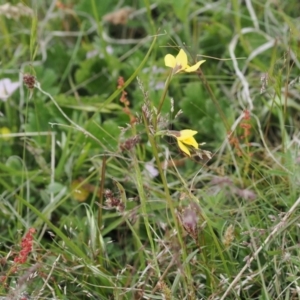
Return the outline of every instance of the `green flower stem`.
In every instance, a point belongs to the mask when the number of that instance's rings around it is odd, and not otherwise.
[[[98,230],[100,231],[102,227],[103,223],[102,214],[103,200],[105,179],[106,169],[107,158],[106,154],[103,158],[102,162],[101,173],[100,192],[100,194],[98,204],[99,204],[98,211]],[[99,264],[102,265],[103,263],[103,248],[101,242],[100,233],[97,240],[99,252],[98,259]]]
[[[154,123],[154,128],[156,131],[157,127],[157,120],[160,113],[165,100],[169,85],[173,76],[173,71],[172,69],[165,83],[165,86],[162,94],[160,100],[157,110],[157,111]]]
[[[143,161],[142,157],[141,148],[138,144],[135,149],[136,149],[136,153],[134,154],[133,161],[133,165],[134,165],[138,192],[141,203],[141,207],[145,226],[149,242],[151,246],[152,256],[154,260],[154,264],[159,277],[160,271],[159,266],[156,257],[155,246],[153,242],[153,238],[147,213],[147,199],[144,190],[142,177],[141,171],[139,165],[139,161]],[[143,246],[140,240],[140,221],[136,222],[134,226],[131,226],[129,220],[126,221],[132,232],[134,237],[134,245],[138,253],[140,260],[140,266],[145,269],[146,265],[146,260],[150,261],[151,259],[150,255],[146,252],[140,251],[143,247]],[[132,124],[131,127],[132,136],[136,136],[137,132],[135,124]]]
[[[147,212],[147,200],[144,189],[141,171],[139,165],[139,159],[141,158],[141,154],[140,147],[136,147],[137,152],[135,156],[134,154],[133,162],[136,176],[138,193],[140,198],[143,217],[148,238],[150,243],[152,252],[152,256],[154,260],[155,268],[156,268],[157,276],[160,276],[160,271],[157,259],[156,258],[157,256],[155,251],[155,247],[151,230]],[[131,126],[132,136],[134,136],[137,134],[136,126],[134,124]],[[137,244],[141,244],[138,238],[138,236],[136,236],[136,240]],[[132,227],[132,231],[134,234],[134,231]]]
[[[159,172],[163,184],[164,190],[164,194],[166,198],[168,206],[171,212],[175,225],[180,246],[181,246],[182,252],[183,261],[184,261],[185,274],[187,278],[187,282],[192,282],[192,278],[190,268],[188,263],[187,262],[187,255],[185,245],[182,238],[180,224],[179,224],[177,216],[176,216],[172,198],[171,198],[170,194],[166,177],[165,177],[161,162],[159,156],[157,149],[157,146],[155,138],[151,133],[148,126],[146,117],[143,112],[143,118],[148,137],[149,140],[152,148],[153,153]]]
[[[147,16],[149,20],[151,27],[153,35],[154,33],[155,35],[156,30],[155,25],[153,19],[151,15],[151,8],[149,0],[144,0],[144,2],[147,12]]]
[[[151,247],[152,253],[152,258],[153,258],[157,274],[157,276],[160,276],[160,271],[159,266],[157,260],[157,254],[156,254],[154,242],[151,231],[150,226],[149,220],[147,212],[147,200],[144,189],[143,184],[141,171],[139,165],[139,163],[136,156],[134,156],[133,161],[134,168],[136,176],[137,184],[137,188],[141,203],[141,207],[144,221],[147,234]]]
[[[228,133],[229,131],[230,133],[230,127],[228,123],[225,115],[224,112],[220,106],[210,86],[207,81],[205,76],[202,70],[200,68],[197,74],[201,81],[202,79],[203,84],[207,90],[207,91],[210,95],[213,102],[220,116],[225,127]]]

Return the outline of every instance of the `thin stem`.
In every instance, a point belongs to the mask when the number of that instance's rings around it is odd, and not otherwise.
[[[155,248],[149,222],[149,220],[147,212],[147,200],[142,180],[142,176],[138,161],[136,156],[134,156],[134,168],[136,176],[137,184],[137,188],[141,203],[141,207],[144,220],[144,222],[147,234],[151,247],[152,252],[152,256],[154,260],[155,265],[157,274],[157,276],[160,276],[160,271],[159,266],[157,260]]]
[[[165,100],[169,85],[171,80],[173,76],[173,70],[172,70],[167,78],[166,83],[165,81],[165,86],[162,94],[160,100],[158,107],[156,116],[158,116],[155,118],[159,118],[158,117],[160,113]],[[156,120],[157,123],[157,119]]]
[[[102,216],[103,198],[104,190],[105,176],[106,168],[107,156],[104,156],[102,162],[101,174],[100,191],[99,196],[99,200],[98,205],[99,203],[98,212],[98,228],[99,232],[101,232],[102,222]],[[98,242],[98,248],[100,252],[99,251],[98,259],[100,266],[102,263],[102,247],[100,238],[100,234],[99,233]]]
[[[99,140],[92,134],[77,124],[68,117],[60,107],[54,98],[48,93],[43,90],[42,89],[39,82],[36,81],[35,86],[37,89],[45,95],[48,96],[57,108],[66,120],[70,122],[74,127],[80,131],[85,135],[90,137],[96,141],[100,144]]]
[[[182,256],[184,263],[185,270],[186,272],[185,273],[187,277],[187,282],[192,282],[191,273],[190,268],[188,263],[186,263],[187,259],[187,255],[185,245],[182,238],[181,234],[181,230],[178,219],[175,212],[175,208],[173,203],[173,199],[171,198],[166,177],[165,177],[164,173],[157,149],[157,145],[154,137],[151,133],[148,126],[147,119],[144,113],[142,114],[143,118],[148,137],[149,141],[151,145],[154,157],[155,158],[157,167],[159,171],[160,177],[162,181],[164,190],[164,194],[167,202],[168,207],[170,210],[175,224],[178,240],[182,250]],[[192,287],[188,287],[189,290],[193,291]]]
[[[156,31],[155,25],[153,19],[151,15],[151,7],[149,1],[150,0],[144,0],[144,3],[147,10],[147,15],[150,22],[151,28],[153,33],[153,35]]]
[[[213,102],[216,107],[225,127],[228,133],[229,131],[230,133],[230,127],[227,121],[226,117],[217,100],[210,86],[207,81],[205,76],[201,69],[198,70],[197,74],[202,81],[207,90],[210,95]]]

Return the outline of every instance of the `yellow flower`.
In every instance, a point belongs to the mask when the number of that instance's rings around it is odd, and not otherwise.
[[[1,127],[0,130],[0,135],[2,135],[4,140],[9,140],[10,138],[10,134],[11,132],[9,128],[5,127]]]
[[[195,149],[199,149],[199,146],[197,142],[193,136],[198,133],[196,131],[188,129],[184,129],[186,130],[176,131],[170,131],[169,130],[168,135],[175,137],[177,140],[178,145],[181,150],[189,156],[191,156],[190,152],[187,146],[191,146],[195,148]]]
[[[187,55],[183,49],[181,49],[176,57],[172,56],[174,55],[168,54],[166,55],[164,61],[165,59],[165,65],[172,68],[174,74],[181,72],[193,72],[197,70],[201,64],[205,62],[205,60],[202,60],[191,66],[188,65],[187,56]]]
[[[71,183],[71,191],[72,197],[76,200],[80,202],[86,201],[90,193],[89,189],[87,184],[82,184],[82,180],[73,180]]]

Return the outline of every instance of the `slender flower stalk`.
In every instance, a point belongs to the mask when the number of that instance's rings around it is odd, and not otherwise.
[[[164,59],[165,63],[166,66],[172,68],[172,70],[169,75],[166,81],[164,89],[158,106],[156,115],[156,119],[154,123],[154,128],[157,129],[157,119],[160,113],[165,100],[168,88],[170,83],[173,76],[174,75],[178,73],[183,72],[189,73],[197,71],[201,64],[203,64],[206,60],[202,60],[193,65],[192,66],[188,65],[188,60],[187,55],[183,49],[181,49],[176,57],[170,54],[167,54]]]
[[[147,118],[143,112],[143,119],[145,127],[149,139],[150,145],[151,143],[153,153],[160,176],[163,185],[165,198],[166,200],[167,206],[170,210],[175,226],[177,233],[177,237],[182,250],[182,255],[183,261],[187,261],[187,254],[186,249],[181,233],[181,229],[178,218],[177,217],[174,203],[169,190],[167,179],[165,175],[159,155],[158,149],[155,137],[150,131],[149,129],[149,125],[147,121]],[[185,271],[187,275],[188,278],[191,278],[191,272],[189,264],[185,264]],[[166,131],[162,131],[157,133],[156,132],[156,136],[166,134]]]
[[[169,85],[173,76],[173,72],[170,72],[170,73],[165,83],[164,89],[161,96],[160,101],[158,106],[156,115],[159,116],[160,113],[164,102],[165,100]],[[156,127],[156,125],[158,124],[155,124],[155,129]],[[155,121],[157,122],[157,120]]]

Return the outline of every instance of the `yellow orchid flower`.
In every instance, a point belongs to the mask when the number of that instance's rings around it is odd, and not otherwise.
[[[184,129],[186,130],[176,131],[170,131],[169,130],[168,135],[175,137],[177,140],[178,145],[181,150],[189,156],[191,156],[190,152],[187,146],[187,145],[190,146],[194,147],[195,149],[199,149],[199,146],[197,142],[193,136],[198,133],[196,131],[188,129]]]
[[[191,66],[188,65],[188,62],[187,55],[183,49],[181,49],[176,57],[170,54],[167,54],[164,59],[165,61],[165,65],[172,68],[174,74],[181,72],[188,72],[188,73],[196,71],[200,66],[202,64],[206,61],[204,60],[202,60]]]

